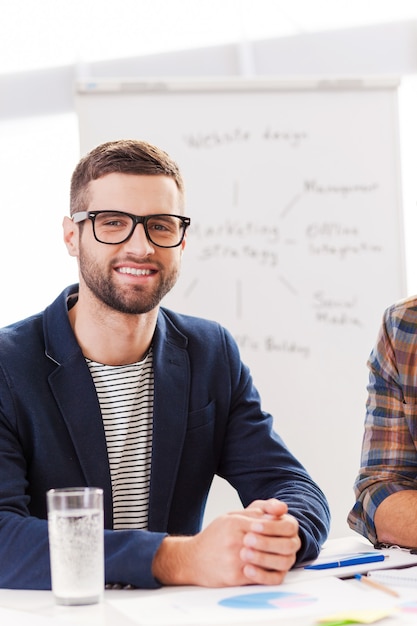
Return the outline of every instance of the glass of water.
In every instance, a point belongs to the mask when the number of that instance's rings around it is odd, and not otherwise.
[[[93,604],[101,601],[104,589],[104,532],[103,509],[103,489],[88,487],[79,488],[52,489],[47,492],[48,525],[52,587],[56,603],[67,605]]]

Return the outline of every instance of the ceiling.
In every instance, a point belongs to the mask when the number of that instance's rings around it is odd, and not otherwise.
[[[117,0],[26,0],[1,0],[0,39],[0,74],[15,73],[28,70],[141,55],[242,41],[282,37],[405,20],[417,20],[417,4],[415,0],[298,0]]]

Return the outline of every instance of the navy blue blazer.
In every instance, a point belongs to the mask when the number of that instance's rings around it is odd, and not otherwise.
[[[78,486],[96,486],[104,489],[106,582],[116,582],[150,588],[159,586],[151,572],[152,558],[166,534],[195,534],[200,530],[207,496],[214,474],[220,475],[236,487],[244,507],[257,498],[275,497],[287,502],[290,511],[299,521],[302,546],[298,554],[298,561],[314,558],[327,535],[329,526],[329,510],[323,493],[273,430],[271,416],[261,411],[259,398],[248,369],[241,361],[236,343],[225,329],[216,323],[160,309],[153,341],[154,377],[153,441],[148,530],[112,531],[112,489],[103,423],[93,381],[68,319],[67,300],[77,289],[77,284],[65,290],[45,311],[0,330],[0,587],[46,589],[51,587],[46,512],[46,491],[51,488]]]

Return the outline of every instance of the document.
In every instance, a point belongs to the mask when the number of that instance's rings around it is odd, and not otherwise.
[[[21,610],[8,609],[0,607],[0,623],[4,626],[8,625],[19,626],[68,626],[68,622],[54,617],[38,615],[32,612],[20,611]]]
[[[342,578],[351,578],[357,573],[366,573],[377,570],[401,568],[407,566],[417,565],[417,555],[411,554],[409,550],[394,547],[382,549],[374,549],[369,542],[357,541],[347,538],[345,550],[343,539],[328,542],[328,546],[324,547],[316,560],[310,563],[299,566],[290,571],[285,578],[284,585],[313,580],[324,577],[335,576]],[[325,567],[325,563],[341,563],[336,567]],[[308,564],[308,570],[304,566]]]
[[[303,584],[279,586],[249,586],[215,589],[194,588],[186,591],[179,590],[142,598],[132,598],[107,600],[116,609],[138,624],[150,626],[171,626],[202,625],[259,623],[271,621],[275,623],[291,623],[292,618],[304,617],[306,626],[335,613],[365,610],[386,610],[388,614],[394,610],[395,600],[380,592],[367,589],[333,577],[307,582]]]
[[[413,566],[400,569],[389,569],[371,572],[367,576],[372,580],[374,580],[383,584],[397,586],[407,586],[417,590],[417,566]]]

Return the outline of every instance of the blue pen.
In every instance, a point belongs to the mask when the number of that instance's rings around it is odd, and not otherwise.
[[[326,569],[350,566],[383,561],[386,558],[384,554],[365,553],[367,554],[356,555],[347,557],[336,561],[328,562],[317,563],[305,566],[304,570],[305,569],[319,570]]]

